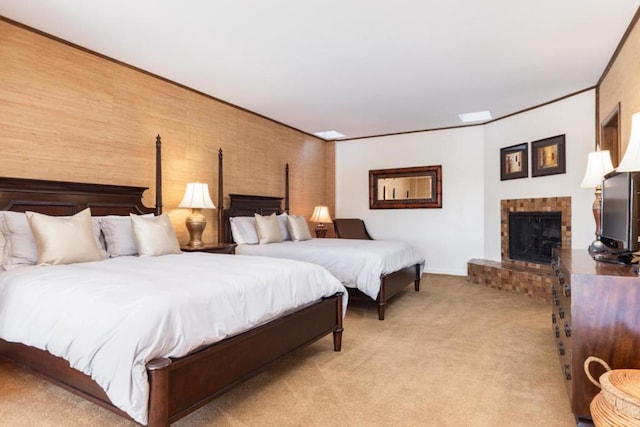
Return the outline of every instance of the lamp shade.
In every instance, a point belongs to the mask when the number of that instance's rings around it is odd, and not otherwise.
[[[183,208],[206,209],[215,209],[215,206],[210,197],[207,183],[188,183],[184,196],[178,207]]]
[[[631,132],[628,144],[624,155],[621,162],[616,170],[622,172],[627,172],[640,171],[640,112],[632,115]]]
[[[609,150],[603,150],[601,151],[590,152],[588,155],[588,162],[586,171],[583,179],[581,185],[582,188],[594,188],[602,184],[603,176],[614,169],[612,163]]]
[[[332,221],[329,212],[328,207],[323,205],[319,205],[314,208],[314,211],[310,219],[311,222],[322,223],[331,223]]]

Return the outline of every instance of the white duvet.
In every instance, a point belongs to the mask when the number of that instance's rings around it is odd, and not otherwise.
[[[195,253],[157,257],[121,257],[95,262],[43,267],[31,266],[0,273],[0,338],[40,348],[69,361],[71,366],[91,376],[105,391],[112,403],[143,424],[147,423],[148,386],[145,364],[151,360],[160,357],[180,357],[199,347],[239,333],[277,317],[297,307],[343,291],[343,315],[347,302],[346,289],[326,270],[316,265],[281,259]]]
[[[355,287],[373,299],[376,299],[380,289],[380,280],[381,276],[416,264],[420,264],[420,275],[424,272],[425,258],[414,248],[405,242],[396,241],[319,238],[303,241],[286,241],[278,243],[249,245],[248,244],[238,245],[235,253],[247,255],[257,255],[292,259],[310,262],[320,265],[326,268],[347,287]]]

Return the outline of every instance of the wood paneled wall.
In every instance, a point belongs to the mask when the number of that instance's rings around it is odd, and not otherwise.
[[[225,206],[231,193],[283,196],[285,189],[285,163],[290,163],[291,212],[309,218],[315,205],[324,202],[334,213],[334,148],[332,144],[144,72],[0,19],[0,175],[4,176],[139,186],[149,187],[144,200],[149,207],[154,204],[155,136],[160,133],[163,143],[163,185],[164,211],[170,215],[182,243],[189,239],[183,221],[189,211],[177,208],[188,181],[208,182],[213,201],[217,202],[217,150],[222,147],[224,156]],[[204,241],[217,241],[216,211],[207,211],[208,224],[204,234]]]
[[[618,52],[599,85],[598,98],[599,131],[602,123],[616,107],[620,102],[620,160],[623,155],[629,140],[631,129],[631,116],[635,113],[640,111],[640,29],[638,23],[638,11],[631,24],[623,44],[619,48]]]

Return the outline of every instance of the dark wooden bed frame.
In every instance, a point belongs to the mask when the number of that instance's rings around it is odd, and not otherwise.
[[[267,216],[273,213],[280,214],[284,212],[289,213],[289,166],[288,163],[285,167],[285,210],[281,208],[283,197],[230,194],[230,204],[228,209],[220,210],[218,219],[219,243],[232,243],[233,239],[230,229],[229,218],[237,216],[252,216],[256,213]],[[419,264],[390,273],[381,276],[380,290],[375,301],[377,305],[378,319],[384,321],[387,302],[394,296],[413,282],[415,291],[419,292],[421,277]],[[349,301],[373,301],[370,297],[356,288],[348,287]],[[223,206],[222,200],[223,190],[223,159],[221,148],[218,155],[219,159],[218,177],[219,187],[219,206]]]
[[[342,294],[336,294],[244,333],[201,348],[181,358],[161,358],[150,361],[147,366],[150,388],[148,426],[166,426],[176,421],[262,370],[265,366],[280,357],[332,333],[334,351],[341,351],[342,327]],[[161,188],[160,135],[156,139],[156,208],[147,208],[142,203],[142,194],[147,188],[12,178],[0,178],[0,210],[24,211],[31,210],[51,215],[72,215],[90,206],[93,215],[127,215],[131,213],[160,213],[162,209]],[[126,418],[131,418],[111,403],[103,389],[87,375],[70,367],[67,361],[42,350],[17,343],[0,340],[0,357],[35,371],[51,381]]]

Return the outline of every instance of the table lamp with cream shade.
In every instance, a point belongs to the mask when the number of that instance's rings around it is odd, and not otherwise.
[[[596,238],[589,247],[590,252],[597,252],[604,249],[604,245],[600,241],[601,219],[602,182],[605,175],[614,169],[611,159],[609,150],[603,150],[588,153],[588,162],[586,171],[581,184],[581,188],[595,188],[595,199],[592,205],[592,210],[596,226]]]
[[[326,223],[331,223],[332,221],[329,212],[328,207],[321,204],[321,205],[316,206],[310,220],[312,222],[318,223],[315,229],[316,235],[317,238],[325,237],[327,233]]]
[[[183,208],[191,208],[192,212],[187,218],[185,223],[189,233],[190,239],[186,246],[194,248],[203,247],[202,235],[207,223],[205,217],[201,212],[202,209],[214,209],[216,208],[210,197],[208,184],[195,182],[197,183],[188,183],[184,196],[178,207]]]
[[[625,153],[620,163],[616,169],[619,172],[633,172],[640,171],[640,111],[632,115],[630,138],[626,148]]]

